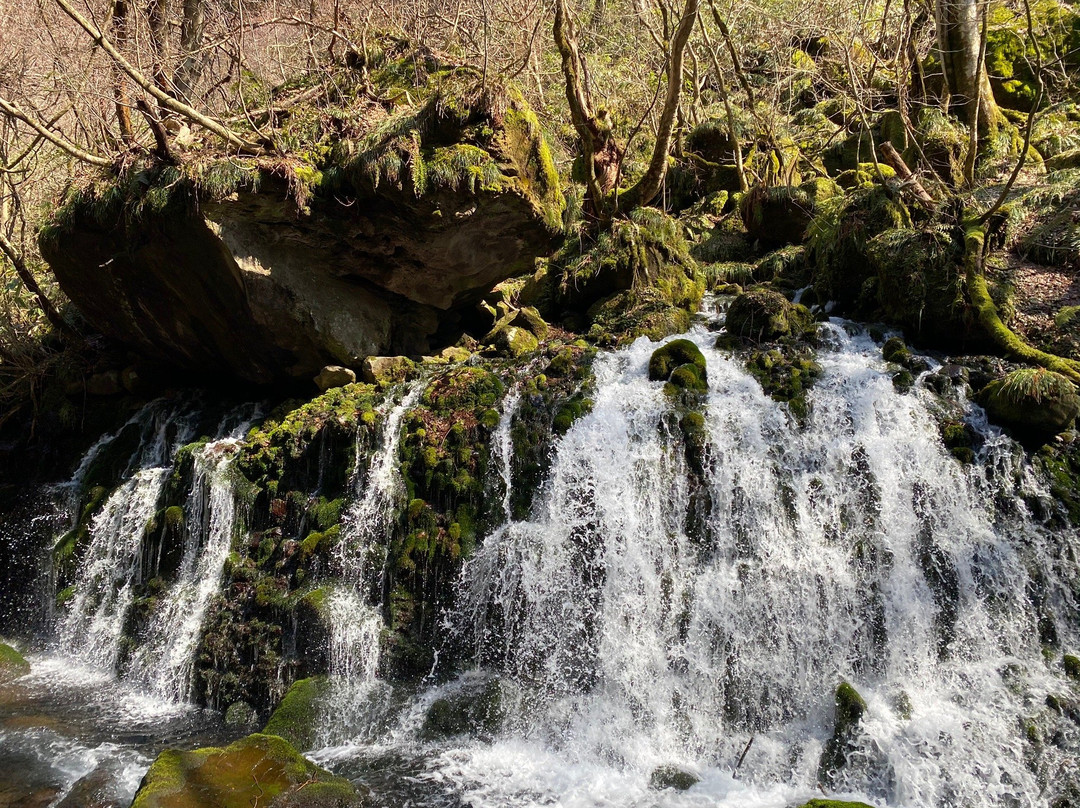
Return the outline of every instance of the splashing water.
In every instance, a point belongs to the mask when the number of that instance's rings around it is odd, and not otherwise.
[[[325,607],[329,627],[328,654],[330,686],[320,723],[320,739],[323,744],[335,743],[355,732],[368,712],[374,694],[381,686],[377,679],[380,657],[379,642],[384,623],[379,608],[372,604],[369,591],[382,588],[371,578],[377,574],[373,566],[373,552],[385,541],[402,485],[398,454],[403,418],[416,404],[425,388],[422,380],[408,389],[400,401],[387,413],[382,432],[382,446],[371,458],[366,470],[360,464],[363,453],[357,448],[358,467],[354,470],[352,487],[354,498],[342,522],[342,537],[336,549],[335,562],[343,581],[327,596]]]
[[[176,449],[191,439],[193,416],[182,408],[165,411],[160,407],[150,404],[141,420],[143,433],[134,463],[137,470],[112,493],[90,524],[88,544],[78,574],[70,607],[60,620],[57,629],[57,646],[82,662],[110,670],[114,669],[120,655],[125,621],[134,595],[134,587],[140,578],[141,548],[147,524],[154,514],[171,469],[171,461]]]
[[[886,805],[1045,806],[1044,788],[1027,763],[1021,726],[1053,688],[1067,688],[1045,665],[1039,638],[1040,615],[1053,621],[1063,648],[1078,640],[1067,547],[1077,537],[1052,533],[1034,519],[1026,503],[1046,497],[1013,444],[970,409],[968,419],[987,439],[977,463],[965,468],[943,449],[927,391],[896,392],[873,341],[824,325],[823,375],[811,392],[809,417],[801,427],[730,355],[711,348],[714,334],[691,332],[708,361],[710,391],[704,411],[708,439],[701,490],[694,490],[671,404],[645,371],[654,345],[645,340],[597,360],[595,408],[564,436],[531,521],[511,523],[489,537],[463,571],[453,626],[511,682],[507,724],[491,745],[474,742],[441,752],[433,777],[454,782],[470,805],[607,805],[617,794],[619,805],[786,805],[815,796],[821,750],[832,731],[834,690],[841,681],[851,681],[868,702],[855,752],[837,776],[835,791]],[[683,795],[649,789],[650,772],[667,763],[701,775],[701,782]],[[1036,586],[1044,595],[1037,610],[1030,594]],[[746,751],[736,780],[731,770]]]
[[[196,648],[204,616],[212,598],[220,589],[223,568],[238,527],[237,496],[231,471],[242,438],[255,417],[246,406],[248,413],[227,437],[209,442],[195,453],[192,485],[185,502],[185,541],[182,559],[175,580],[161,597],[144,635],[143,642],[133,657],[127,678],[140,683],[148,692],[163,699],[182,702],[190,700]],[[227,425],[234,416],[229,416],[218,430],[220,434],[227,431]]]

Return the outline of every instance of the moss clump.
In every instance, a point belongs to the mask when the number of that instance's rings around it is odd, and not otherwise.
[[[72,584],[84,550],[90,539],[90,526],[93,518],[103,505],[108,492],[104,486],[94,486],[88,489],[75,527],[63,535],[55,544],[52,551],[52,561],[58,587],[62,589]]]
[[[822,368],[814,359],[812,350],[805,346],[783,344],[769,350],[755,350],[750,352],[746,359],[745,366],[772,399],[787,404],[791,412],[800,422],[804,422],[809,412],[807,395],[814,382],[821,376]]]
[[[1073,655],[1065,654],[1062,659],[1063,668],[1067,676],[1076,680],[1080,680],[1080,657]]]
[[[992,420],[1009,427],[1024,437],[1043,440],[1067,429],[1080,413],[1080,398],[1073,383],[1060,374],[1041,368],[1025,368],[1011,372],[1004,378],[990,383],[978,394],[977,399]]]
[[[679,223],[665,213],[653,208],[639,208],[624,218],[617,219],[583,250],[578,239],[571,240],[554,262],[561,270],[558,292],[561,304],[578,310],[587,309],[599,301],[621,292],[653,289],[671,306],[696,311],[704,291],[704,283]]]
[[[780,293],[766,289],[754,289],[737,296],[728,309],[726,327],[729,334],[737,337],[758,340],[772,340],[789,336],[801,336],[813,326],[813,319],[806,307],[791,303]]]
[[[587,316],[591,324],[586,332],[590,341],[601,347],[612,348],[626,345],[643,336],[656,341],[688,330],[692,321],[692,311],[688,308],[671,304],[659,290],[651,288],[618,293],[597,303],[589,309]]]
[[[205,748],[192,751],[166,750],[157,757],[145,776],[131,808],[248,808],[256,804],[292,806],[296,808],[341,808],[361,805],[359,794],[349,781],[335,776],[305,759],[284,739],[273,735],[253,734],[223,748]]]
[[[31,667],[29,662],[13,647],[4,643],[0,642],[0,682],[5,682],[30,673]]]
[[[849,753],[854,750],[859,724],[867,708],[866,703],[852,685],[845,681],[836,688],[834,699],[834,733],[825,744],[819,766],[819,782],[830,786],[834,781],[838,772],[846,765]]]
[[[277,736],[284,739],[294,746],[301,749],[309,749],[314,746],[319,705],[327,693],[328,683],[325,677],[318,676],[295,681],[271,716],[263,730],[265,734]]]
[[[910,216],[903,204],[893,199],[882,185],[856,189],[845,196],[832,197],[818,207],[818,212],[810,228],[808,245],[814,269],[814,284],[819,300],[833,300],[847,307],[871,309],[877,307],[876,288],[865,290],[863,285],[877,274],[868,261],[868,245],[874,237],[884,232],[912,226]]]

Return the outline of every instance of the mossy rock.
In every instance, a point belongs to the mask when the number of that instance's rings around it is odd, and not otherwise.
[[[1080,680],[1080,657],[1073,655],[1065,654],[1062,659],[1063,668],[1067,676],[1075,680]]]
[[[825,799],[814,799],[799,806],[798,808],[873,808],[875,807],[862,802]]]
[[[304,758],[285,739],[273,735],[253,734],[223,748],[205,748],[192,751],[166,750],[157,757],[144,777],[131,808],[249,808],[254,805],[300,808],[342,808],[362,805],[361,796],[349,781],[335,776]]]
[[[1059,374],[1040,368],[1025,368],[1014,371],[1003,378],[990,383],[977,395],[977,401],[985,408],[990,419],[1015,431],[1021,437],[1042,441],[1048,439],[1070,427],[1080,412],[1080,397],[1071,381]]]
[[[490,679],[477,688],[472,688],[452,696],[435,700],[427,710],[420,732],[421,739],[430,741],[468,734],[476,736],[490,736],[497,731],[506,717],[501,682],[497,679]]]
[[[495,349],[500,353],[513,358],[517,358],[535,352],[539,347],[539,341],[536,335],[529,330],[513,325],[509,325],[495,332],[492,343]]]
[[[809,412],[808,395],[810,389],[822,373],[822,367],[815,360],[812,350],[804,345],[781,343],[768,350],[753,350],[746,356],[745,368],[759,383],[767,394],[776,401],[787,404],[790,411],[800,423],[804,422]]]
[[[610,348],[625,346],[643,335],[656,342],[674,334],[683,333],[689,329],[692,321],[691,311],[688,307],[672,305],[658,289],[647,288],[618,293],[593,305],[587,313],[590,323],[587,333],[588,340],[601,347]]]
[[[831,785],[834,781],[838,772],[846,766],[849,753],[854,750],[858,726],[867,708],[866,702],[850,683],[844,681],[839,684],[834,694],[834,732],[826,743],[820,760],[818,776],[821,783]]]
[[[648,370],[648,378],[652,381],[667,381],[677,369],[682,369],[688,365],[696,369],[703,379],[706,375],[706,359],[696,344],[687,339],[675,339],[655,350],[650,358]]]
[[[693,773],[672,765],[663,765],[655,768],[650,775],[650,786],[656,790],[671,789],[678,791],[685,791],[700,782],[700,778]]]
[[[328,680],[320,675],[295,681],[271,716],[263,730],[265,734],[281,737],[297,748],[308,749],[315,743],[316,728],[315,724],[319,714],[319,706],[328,689]]]
[[[727,312],[726,325],[728,333],[734,336],[758,340],[773,340],[783,337],[800,335],[812,327],[813,317],[805,307],[791,303],[780,293],[766,289],[754,289],[737,296],[732,302]]]
[[[850,314],[873,312],[878,306],[876,282],[878,272],[869,261],[868,248],[872,239],[882,233],[911,226],[911,216],[904,205],[890,196],[881,185],[859,187],[843,197],[833,197],[818,207],[818,212],[810,228],[808,245],[814,268],[814,284],[818,299],[835,301],[847,308]],[[872,289],[865,289],[868,280],[876,281]]]
[[[30,673],[31,667],[29,662],[14,648],[7,644],[0,642],[0,682],[6,682]]]
[[[740,201],[740,211],[743,222],[751,238],[757,239],[763,244],[775,247],[803,242],[818,205],[840,193],[836,185],[829,180],[818,179],[796,186],[754,187]]]

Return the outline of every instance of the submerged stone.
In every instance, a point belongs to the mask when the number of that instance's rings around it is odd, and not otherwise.
[[[253,805],[286,806],[293,808],[343,808],[362,805],[360,794],[348,780],[335,776],[304,758],[287,741],[274,735],[254,734],[223,748],[205,748],[192,751],[166,750],[157,757],[144,777],[131,808],[249,808]]]
[[[466,734],[477,735],[489,735],[497,731],[505,717],[502,686],[498,679],[490,679],[477,689],[472,689],[448,697],[435,700],[428,709],[420,733],[421,739],[434,740]]]
[[[670,789],[685,791],[700,782],[700,778],[694,774],[678,767],[671,765],[662,765],[654,769],[650,776],[650,785],[657,790]]]

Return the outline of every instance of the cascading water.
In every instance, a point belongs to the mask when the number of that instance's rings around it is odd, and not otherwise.
[[[976,463],[965,468],[943,449],[927,392],[897,393],[872,341],[826,324],[822,367],[804,426],[766,395],[737,359],[711,348],[714,336],[702,330],[690,335],[707,356],[710,391],[704,411],[708,439],[703,476],[709,511],[700,531],[685,529],[693,493],[677,431],[667,428],[672,405],[645,369],[655,344],[644,341],[597,361],[595,408],[563,437],[532,520],[510,524],[490,536],[464,570],[452,625],[475,642],[477,659],[494,659],[505,681],[506,726],[491,744],[472,742],[442,752],[432,777],[454,783],[470,805],[607,805],[616,793],[621,805],[786,805],[815,796],[822,750],[832,731],[834,690],[842,680],[853,683],[869,704],[847,765],[834,775],[833,789],[879,804],[933,806],[1046,805],[1047,795],[1026,761],[1021,727],[1053,689],[1069,688],[1046,667],[1031,593],[1035,584],[1064,648],[1078,640],[1067,547],[1076,537],[1047,531],[1027,510],[1042,494],[1014,444],[968,412],[987,440]],[[682,795],[649,789],[649,772],[668,763],[700,774],[701,784]]]
[[[398,453],[403,418],[419,399],[424,387],[421,382],[413,385],[386,415],[382,430],[382,446],[371,456],[370,465],[363,467],[358,432],[357,465],[352,474],[353,499],[343,520],[341,539],[335,551],[335,564],[342,580],[326,598],[325,607],[329,629],[328,656],[330,686],[320,736],[323,743],[337,742],[355,730],[376,683],[380,656],[380,634],[383,628],[382,615],[370,598],[371,577],[377,572],[372,565],[374,551],[385,540],[402,485]]]
[[[516,385],[504,398],[500,420],[492,438],[493,455],[502,485],[502,509],[503,517],[508,523],[512,518],[511,502],[512,496],[512,465],[513,447],[512,432],[513,420],[521,402],[521,389]]]
[[[144,640],[133,657],[127,678],[138,683],[151,694],[167,700],[189,701],[195,652],[203,619],[210,601],[220,588],[223,569],[237,528],[237,496],[231,471],[237,450],[253,418],[248,407],[248,413],[235,428],[229,429],[228,417],[217,432],[229,436],[209,442],[195,453],[192,485],[185,502],[185,543],[179,569],[173,582],[161,597],[144,635]]]
[[[160,496],[168,479],[175,450],[191,439],[194,417],[184,408],[167,409],[157,403],[145,407],[139,417],[143,435],[129,470],[136,469],[109,497],[92,521],[89,530],[90,538],[81,564],[70,605],[57,626],[58,648],[85,663],[110,670],[115,667],[120,654],[125,619],[133,597],[133,588],[139,579],[140,552],[147,523],[155,513]]]

